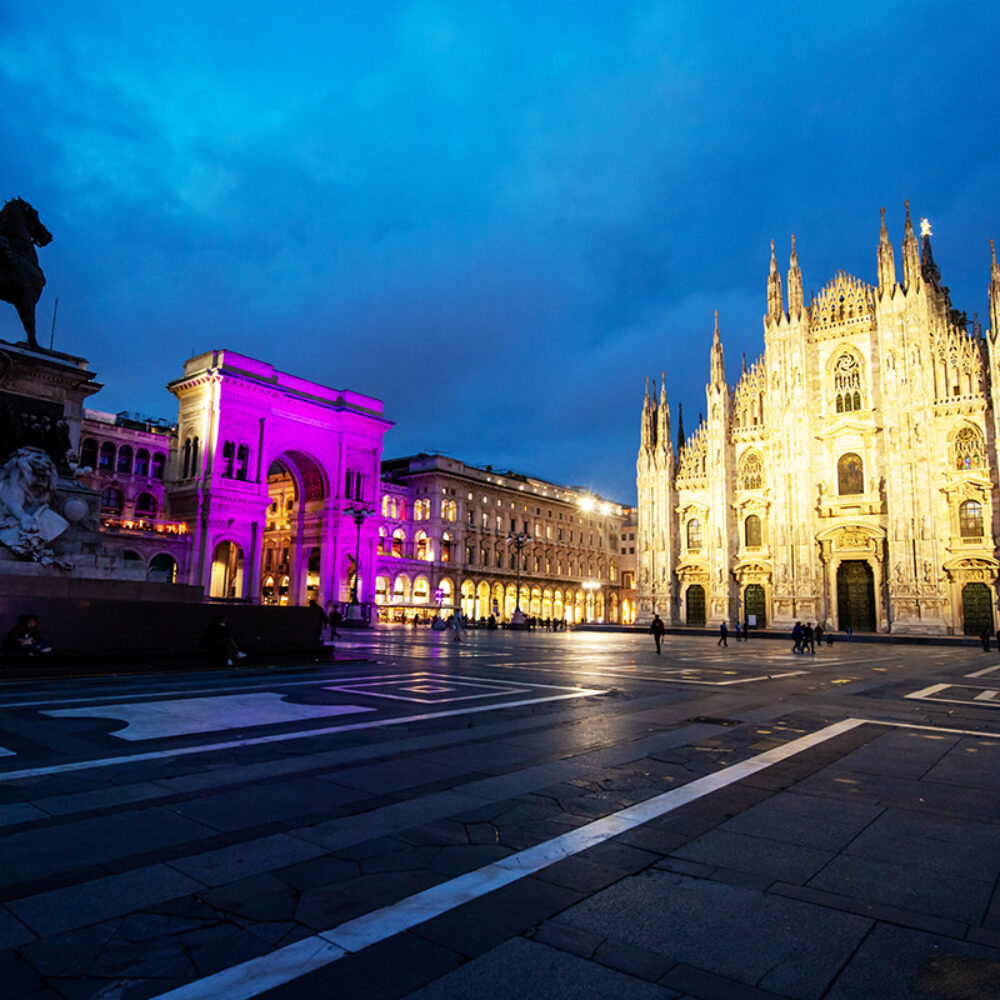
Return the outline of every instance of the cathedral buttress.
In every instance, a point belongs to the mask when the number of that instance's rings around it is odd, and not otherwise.
[[[707,624],[711,625],[731,618],[733,590],[731,569],[735,558],[735,518],[731,503],[734,474],[731,435],[731,396],[725,375],[724,356],[716,310],[710,365],[711,380],[705,389],[708,417],[706,426],[708,459],[712,472],[707,499],[709,510],[707,548],[710,578],[710,605],[707,609]]]

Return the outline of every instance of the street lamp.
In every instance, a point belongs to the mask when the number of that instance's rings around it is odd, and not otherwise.
[[[354,581],[351,592],[351,600],[345,616],[346,620],[358,622],[362,618],[360,606],[358,600],[358,595],[360,572],[360,533],[364,521],[375,512],[373,507],[359,501],[345,507],[345,513],[352,517],[356,525],[357,533]]]
[[[516,593],[515,610],[511,618],[510,627],[517,628],[526,628],[526,616],[520,609],[520,585],[521,551],[531,540],[530,536],[523,532],[509,534],[507,541],[507,545],[514,545],[516,552]]]

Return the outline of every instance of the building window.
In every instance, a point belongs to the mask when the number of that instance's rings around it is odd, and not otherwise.
[[[833,368],[833,384],[836,413],[849,412],[861,409],[861,385],[860,368],[857,358],[850,353],[845,352],[838,357]]]
[[[745,543],[748,548],[756,548],[762,546],[762,538],[761,521],[759,516],[751,514],[745,519]]]
[[[98,458],[98,445],[96,440],[92,438],[87,438],[82,441],[80,457],[80,465],[85,468],[93,469],[97,466]]]
[[[762,460],[758,453],[752,451],[744,456],[740,464],[738,476],[738,488],[744,490],[763,490],[764,477]]]
[[[249,447],[245,444],[241,444],[237,447],[236,454],[236,462],[235,475],[237,480],[246,481],[248,476],[249,454]]]
[[[115,514],[121,514],[123,503],[123,495],[121,491],[115,487],[107,487],[102,492],[100,498],[101,511],[104,513]]]
[[[864,488],[863,463],[859,455],[852,453],[848,453],[840,457],[837,465],[838,483],[838,494],[842,496],[864,494]]]
[[[700,550],[702,547],[702,527],[700,521],[696,519],[691,519],[687,525],[687,548],[690,550]]]
[[[222,470],[222,477],[227,478],[232,478],[234,473],[235,457],[235,447],[234,442],[228,440],[224,442],[222,450],[223,465]]]
[[[444,532],[441,539],[441,543],[440,562],[451,562],[452,539],[448,532]]]
[[[960,535],[964,538],[982,538],[984,533],[983,510],[982,505],[976,500],[967,500],[959,506],[959,517]]]
[[[152,458],[151,471],[151,478],[162,481],[166,463],[166,456],[160,452],[155,452]]]
[[[974,427],[966,426],[959,431],[954,440],[954,468],[960,470],[967,470],[985,468],[986,464],[985,448],[981,432]]]
[[[142,492],[136,500],[135,512],[138,517],[145,518],[156,518],[157,506],[156,500],[153,495],[147,492]]]
[[[119,449],[116,467],[117,474],[125,475],[130,475],[132,471],[133,450],[129,445],[124,445]]]
[[[145,449],[139,449],[136,453],[133,469],[135,476],[140,477],[147,477],[149,474],[149,452]]]
[[[99,462],[98,468],[102,471],[110,472],[114,469],[115,449],[114,443],[109,442],[105,442],[100,445]]]

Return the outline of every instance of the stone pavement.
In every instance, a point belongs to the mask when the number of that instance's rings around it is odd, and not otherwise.
[[[352,639],[342,653],[372,662],[250,668],[231,672],[4,684],[0,693],[0,996],[15,998],[278,997],[550,998],[986,998],[1000,995],[1000,662],[979,649],[842,644],[811,657],[792,656],[786,642],[761,640],[718,650],[714,638],[671,637],[657,658],[647,637],[619,634],[470,634],[462,644],[388,629]]]

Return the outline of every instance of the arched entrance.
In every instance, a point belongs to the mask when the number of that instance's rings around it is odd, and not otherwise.
[[[840,563],[837,572],[838,624],[839,630],[866,631],[871,632],[876,630],[876,614],[873,571],[866,560],[845,560]]]
[[[693,584],[687,588],[685,599],[686,624],[690,626],[704,626],[706,621],[705,591],[701,585]]]
[[[749,621],[754,621],[756,628],[764,628],[767,622],[766,607],[766,595],[763,586],[759,584],[748,584],[744,592],[744,620]]]
[[[968,635],[981,635],[984,631],[992,634],[994,625],[992,592],[985,583],[967,583],[962,590],[962,598],[964,633]]]
[[[244,560],[242,549],[236,543],[227,540],[218,543],[214,550],[212,565],[210,592],[210,597],[233,598],[244,598],[243,588]]]

